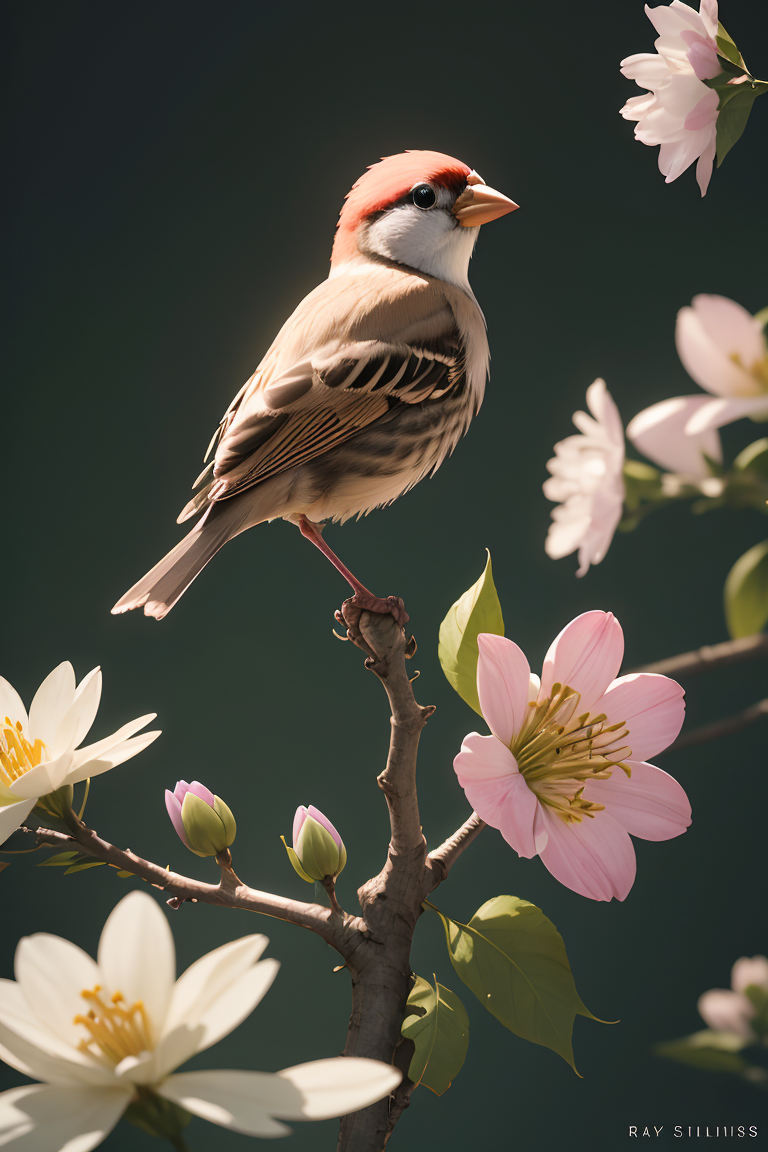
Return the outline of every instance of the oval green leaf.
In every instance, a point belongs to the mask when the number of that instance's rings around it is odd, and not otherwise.
[[[737,560],[726,579],[724,591],[725,612],[729,633],[734,639],[759,633],[768,621],[768,539],[751,548]]]
[[[572,1031],[576,1014],[599,1020],[585,1006],[577,992],[562,938],[550,920],[535,905],[513,896],[499,896],[486,902],[466,925],[451,919],[429,904],[443,922],[450,959],[456,972],[485,1008],[510,1030],[522,1038],[550,1048],[561,1056],[576,1070],[572,1046]]]
[[[742,1073],[748,1068],[748,1062],[738,1053],[748,1044],[747,1040],[734,1034],[705,1029],[690,1036],[656,1045],[653,1051],[659,1056],[705,1070],[719,1072]]]
[[[408,998],[407,1007],[411,1012],[406,1016],[401,1029],[403,1035],[414,1042],[415,1050],[407,1075],[417,1085],[423,1084],[437,1095],[441,1095],[447,1090],[464,1063],[469,1041],[469,1020],[464,1006],[456,995],[435,980],[435,987],[416,975],[414,988]]]
[[[477,637],[479,633],[491,633],[504,636],[504,624],[500,604],[492,576],[491,556],[489,551],[484,573],[452,606],[441,624],[439,632],[438,656],[445,675],[455,690],[478,714],[482,715],[476,688],[478,652]]]

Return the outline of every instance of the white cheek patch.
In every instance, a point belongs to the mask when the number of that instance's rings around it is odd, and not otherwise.
[[[369,226],[360,245],[366,251],[398,262],[468,290],[468,267],[479,229],[458,226],[445,209],[422,210],[413,205],[404,205],[386,212]]]

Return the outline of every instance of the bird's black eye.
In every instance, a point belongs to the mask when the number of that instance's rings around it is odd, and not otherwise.
[[[414,205],[421,209],[428,209],[434,206],[436,202],[436,195],[434,189],[428,184],[420,184],[413,189],[411,195],[412,201]]]

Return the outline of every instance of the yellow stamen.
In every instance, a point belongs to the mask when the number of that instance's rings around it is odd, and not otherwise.
[[[44,756],[49,759],[49,751],[46,744],[39,738],[32,743],[24,736],[21,721],[13,723],[7,715],[0,727],[0,783],[8,787],[32,768],[38,766]]]
[[[568,686],[555,683],[547,699],[528,703],[529,712],[510,747],[522,775],[538,799],[567,823],[581,822],[585,817],[592,818],[605,806],[583,798],[583,792],[588,781],[609,779],[614,768],[621,768],[629,778],[631,770],[625,761],[631,757],[631,749],[623,742],[630,734],[623,721],[609,725],[605,714],[578,713],[580,694]]]
[[[115,1066],[128,1056],[135,1056],[154,1047],[153,1030],[142,1001],[136,1001],[129,1007],[124,1007],[124,996],[118,991],[113,994],[109,1003],[105,1003],[100,994],[103,989],[97,984],[93,989],[81,991],[81,996],[90,1007],[86,1015],[79,1014],[74,1017],[73,1022],[84,1027],[89,1035],[78,1044],[79,1050],[93,1057],[100,1063]]]

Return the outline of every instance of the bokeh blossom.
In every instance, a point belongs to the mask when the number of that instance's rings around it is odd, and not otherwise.
[[[223,1070],[174,1073],[175,1068],[233,1031],[253,1010],[273,982],[280,964],[274,959],[258,960],[269,940],[261,935],[248,935],[206,954],[175,979],[175,947],[165,915],[148,893],[132,892],[110,913],[101,936],[97,962],[71,942],[43,932],[21,939],[15,955],[16,981],[0,979],[0,1057],[17,1071],[43,1083],[23,1085],[0,1094],[0,1145],[88,1152],[106,1138],[131,1102],[158,1095],[215,1124],[254,1136],[273,1137],[290,1133],[281,1119],[324,1119],[352,1112],[385,1096],[400,1082],[401,1074],[389,1065],[368,1059],[339,1057],[303,1064],[275,1073]]]
[[[539,856],[553,876],[572,890],[595,900],[625,899],[634,881],[637,861],[629,834],[648,840],[665,840],[682,834],[690,824],[691,808],[684,790],[673,778],[646,760],[674,742],[684,720],[683,689],[665,676],[641,673],[618,677],[624,649],[623,632],[612,614],[593,610],[576,618],[559,633],[545,656],[541,680],[533,674],[521,648],[505,637],[480,633],[477,685],[481,711],[493,735],[468,734],[453,764],[460,783],[479,817],[498,830],[521,857]]]
[[[0,677],[0,844],[19,827],[40,798],[66,785],[73,784],[105,772],[131,758],[154,741],[161,732],[152,731],[134,735],[157,715],[147,714],[126,724],[110,736],[84,747],[79,747],[95,720],[101,698],[102,676],[99,668],[95,668],[76,686],[74,670],[69,662],[63,662],[48,675],[35,694],[28,714],[20,697],[8,681]]]
[[[764,1007],[768,1006],[768,959],[764,956],[742,957],[733,964],[731,976],[731,989],[713,989],[702,994],[698,1002],[699,1013],[710,1028],[716,1031],[733,1033],[749,1041],[757,1041],[764,1029],[756,1029],[758,1010],[755,1002],[754,991],[761,992]],[[747,989],[753,990],[753,999],[747,994]]]
[[[552,521],[545,544],[546,553],[555,560],[578,550],[578,576],[583,576],[592,564],[598,564],[605,556],[622,515],[625,488],[623,477],[625,450],[624,432],[619,412],[603,380],[598,378],[587,390],[586,399],[591,416],[581,410],[573,414],[573,421],[580,434],[570,436],[555,445],[555,456],[546,463],[551,476],[543,485],[544,496],[560,505],[552,510]]]
[[[709,394],[675,397],[646,408],[627,425],[627,436],[645,456],[664,467],[670,467],[677,461],[677,470],[696,476],[709,475],[704,453],[719,463],[722,455],[717,428],[746,416],[759,420],[768,419],[768,347],[761,322],[739,304],[723,296],[699,295],[678,313],[675,336],[678,354],[688,374]],[[681,468],[681,452],[688,464]]]
[[[659,146],[659,168],[669,184],[697,160],[696,177],[702,196],[706,193],[712,173],[716,147],[719,95],[703,81],[717,77],[722,71],[717,52],[718,9],[716,0],[701,0],[699,13],[679,0],[674,0],[670,5],[651,8],[646,5],[645,12],[659,34],[655,42],[656,53],[638,53],[621,61],[621,73],[646,91],[645,95],[630,98],[620,111],[624,118],[636,122],[635,138],[646,145]]]

